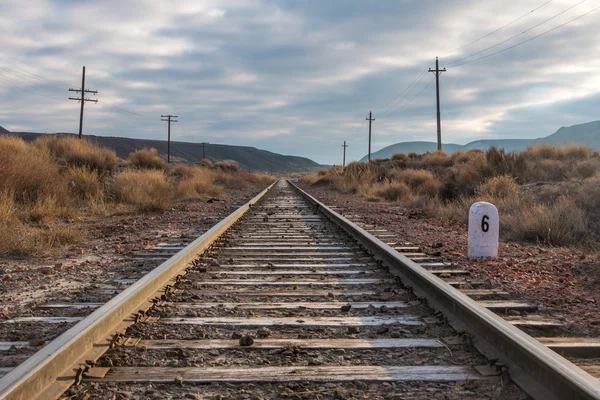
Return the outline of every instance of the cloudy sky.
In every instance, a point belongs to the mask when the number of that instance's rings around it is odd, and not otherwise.
[[[483,138],[534,138],[551,134],[560,127],[600,119],[600,10],[581,16],[600,6],[600,0],[436,0],[177,0],[70,1],[66,0],[1,0],[0,13],[0,125],[12,131],[76,132],[78,128],[78,106],[67,89],[81,87],[81,66],[87,66],[86,87],[98,90],[99,104],[87,103],[83,133],[99,135],[165,139],[166,123],[160,121],[160,114],[172,113],[180,116],[173,133],[173,140],[249,145],[280,153],[306,156],[322,163],[341,163],[342,141],[348,140],[348,159],[357,159],[367,154],[367,112],[374,112],[373,150],[401,141],[436,140],[434,75],[426,72],[437,56],[448,71],[441,75],[442,127],[444,142],[464,143]],[[527,43],[489,57],[483,57],[530,39]]]

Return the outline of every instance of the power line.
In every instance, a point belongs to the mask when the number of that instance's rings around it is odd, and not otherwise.
[[[31,85],[35,84],[40,85],[37,81],[30,80],[31,78],[21,74],[6,67],[0,67],[0,70],[5,73],[10,74],[15,81],[22,84],[26,84]],[[60,91],[61,93],[66,87],[62,87],[58,88],[55,84],[51,86],[55,89],[53,90],[49,89],[46,85],[38,87],[37,90],[43,90],[48,92],[54,94]],[[42,81],[41,84],[45,84]]]
[[[425,69],[411,84],[407,89],[409,88],[411,89],[405,92],[403,96],[398,96],[399,98],[393,105],[386,110],[380,114],[381,116],[386,114],[400,103],[409,95],[416,86],[420,83],[427,73],[429,69]],[[431,63],[430,66],[432,65]]]
[[[435,79],[435,77],[431,79],[428,84],[421,89],[413,98],[405,104],[393,112],[393,114],[395,114],[399,111],[411,104],[413,100],[415,100],[425,89],[431,85],[431,84]]]
[[[27,71],[22,65],[24,64],[10,61],[5,58],[2,58],[7,62],[21,68],[22,71],[12,69],[6,66],[0,67],[0,70],[2,70],[13,75],[22,83],[21,80],[25,79],[27,83],[33,83],[31,79],[43,82],[47,82],[52,84],[52,86],[60,90],[74,85],[69,85],[64,81],[60,81],[49,78],[39,74]],[[105,104],[102,105],[103,108],[113,109],[111,111],[127,116],[134,116],[140,118],[146,118],[138,113],[130,111],[118,105],[102,96],[98,96]],[[53,93],[55,93],[47,89],[43,88],[41,89]]]
[[[575,7],[583,3],[588,0],[582,0],[574,5],[547,19],[522,32],[512,36],[509,38],[486,48],[480,51],[471,54],[453,61],[446,64],[446,66],[450,66],[477,55],[503,44],[530,31],[544,24],[561,15]]]
[[[489,54],[475,59],[466,61],[462,63],[454,65],[453,67],[456,67],[475,62],[492,56],[514,48],[531,41],[535,39],[545,35],[553,31],[571,23],[579,19],[584,17],[597,10],[600,9],[600,6],[599,6],[581,15],[553,28],[539,34],[528,39],[505,48]]]
[[[416,78],[407,87],[402,90],[398,96],[379,107],[376,107],[376,109],[381,109],[386,107],[393,102],[394,104],[386,110],[379,115],[384,115],[394,108],[398,104],[405,98],[406,98],[412,89],[418,85],[424,76],[425,76],[432,64],[430,64],[425,71],[424,71]],[[490,36],[511,25],[532,13],[533,13],[541,8],[554,1],[555,0],[549,0],[525,14],[517,18],[495,30],[477,39],[459,47],[451,52],[444,55],[443,57],[450,55],[457,51],[467,47],[478,42],[483,39]],[[412,88],[409,90],[407,89]]]
[[[51,96],[40,93],[24,88],[20,86],[16,86],[15,83],[19,84],[20,82],[14,80],[9,77],[8,77],[0,72],[0,81],[3,81],[9,88],[13,88],[29,93],[39,96],[55,100],[63,101],[63,99],[56,97]]]
[[[374,108],[377,109],[381,109],[386,107],[393,102],[395,102],[398,98],[402,96],[402,94],[414,84],[418,80],[427,73],[427,69],[426,69],[406,87],[400,92],[400,94],[391,100],[379,107]],[[394,108],[395,104],[390,107],[390,108]],[[428,68],[433,64],[431,64],[426,68]],[[388,111],[389,111],[389,109],[384,112],[384,113]]]
[[[550,0],[537,7],[517,18],[495,30],[485,35],[480,37],[477,39],[459,47],[441,57],[445,57],[456,52],[457,51],[467,47],[478,42],[483,39],[490,36],[511,25],[541,8],[554,1],[555,0]]]
[[[65,81],[61,81],[55,80],[33,72],[27,71],[27,68],[24,67],[25,64],[9,60],[5,57],[0,57],[2,59],[6,62],[10,64],[14,65],[20,68],[24,72],[16,72],[24,76],[28,75],[34,79],[39,80],[48,81],[46,82],[52,83],[63,90],[65,88],[75,86]]]

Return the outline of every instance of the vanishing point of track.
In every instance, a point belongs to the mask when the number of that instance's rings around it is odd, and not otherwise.
[[[428,259],[409,243],[386,243],[385,235],[363,230],[288,182],[278,181],[179,252],[0,379],[0,399],[39,399],[104,397],[166,398],[165,393],[178,398],[194,393],[192,398],[358,398],[383,398],[393,392],[406,398],[444,398],[453,392],[457,398],[478,398],[501,392],[508,376],[535,399],[600,399],[600,382],[516,327],[524,320],[502,318],[493,310],[526,307],[516,303],[472,300],[487,293],[483,290],[463,289],[455,278],[461,271],[445,270],[430,262],[428,270],[414,261]]]

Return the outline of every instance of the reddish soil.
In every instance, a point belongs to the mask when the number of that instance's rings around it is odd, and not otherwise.
[[[467,225],[444,220],[428,218],[421,213],[388,203],[374,203],[355,195],[344,194],[327,188],[301,186],[327,205],[340,207],[396,234],[400,238],[420,246],[426,254],[442,257],[446,260],[469,270],[474,278],[489,280],[493,287],[511,293],[513,299],[525,300],[537,303],[541,309],[564,322],[570,335],[583,336],[600,336],[600,311],[597,304],[600,300],[600,256],[597,252],[582,248],[560,248],[524,243],[509,243],[501,241],[499,249],[499,257],[491,260],[477,261],[467,259]]]

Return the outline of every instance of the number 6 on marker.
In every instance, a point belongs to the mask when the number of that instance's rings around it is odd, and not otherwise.
[[[484,215],[482,219],[481,226],[482,231],[484,232],[488,232],[489,230],[489,216],[485,215]]]
[[[469,258],[485,258],[497,256],[498,249],[499,229],[499,221],[497,208],[492,204],[485,202],[479,202],[472,205],[469,212],[468,241],[468,252]]]

